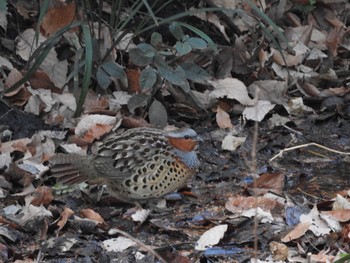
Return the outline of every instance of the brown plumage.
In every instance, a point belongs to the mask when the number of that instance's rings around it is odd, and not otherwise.
[[[108,191],[119,199],[129,202],[139,201],[159,197],[176,190],[185,185],[187,180],[192,177],[199,165],[196,150],[198,143],[201,139],[194,130],[188,128],[168,132],[157,129],[149,128],[135,128],[127,131],[119,135],[115,134],[105,139],[99,147],[96,155],[84,156],[73,154],[59,154],[53,157],[50,161],[51,172],[61,184],[76,184],[84,181],[88,181],[93,184],[106,184]]]

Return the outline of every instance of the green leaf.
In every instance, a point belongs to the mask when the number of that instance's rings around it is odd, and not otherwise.
[[[152,45],[146,43],[142,43],[138,45],[137,46],[138,50],[139,49],[143,52],[144,56],[149,57],[150,57],[150,58],[155,56],[156,51],[153,47]]]
[[[5,12],[7,12],[7,1],[5,0],[0,0],[0,11]]]
[[[184,37],[184,33],[180,25],[176,22],[172,22],[169,26],[169,29],[173,36],[179,41],[181,41]]]
[[[151,67],[147,67],[141,72],[140,81],[141,89],[145,92],[152,90],[157,80],[157,74],[155,70]]]
[[[192,50],[191,46],[189,44],[185,43],[184,43],[177,41],[175,45],[175,48],[178,54],[178,55],[182,56],[187,54],[191,52]]]
[[[126,75],[122,67],[118,64],[112,61],[104,63],[99,67],[101,68],[110,76],[114,77],[119,79],[126,78]]]
[[[202,31],[197,28],[192,26],[185,23],[180,22],[176,22],[180,25],[184,27],[185,27],[190,30],[194,33],[198,35],[200,38],[204,39],[213,50],[217,53],[218,53],[218,50],[216,45],[210,37]]]
[[[162,35],[157,32],[153,32],[151,36],[151,44],[156,47],[161,45],[163,41],[162,36]]]
[[[99,67],[96,73],[96,78],[98,83],[102,89],[106,90],[111,83],[113,81],[109,78],[111,77],[100,67]]]
[[[98,83],[103,89],[107,89],[108,87],[111,83],[111,77],[113,77],[122,80],[123,84],[127,82],[127,78],[125,73],[122,67],[118,64],[112,61],[104,63],[97,69],[96,77]]]
[[[134,94],[129,100],[127,106],[131,114],[133,114],[135,113],[135,109],[142,107],[143,107],[147,106],[150,96],[145,94]]]
[[[155,127],[160,128],[164,128],[167,124],[167,118],[168,120],[167,112],[163,104],[157,100],[155,99],[152,103],[150,107],[148,112],[149,114],[149,118],[150,124],[151,124]]]
[[[129,51],[129,55],[130,59],[135,65],[142,66],[146,66],[152,63],[153,62],[153,58],[156,54],[156,52],[154,48],[150,45],[146,43],[142,43],[137,46],[137,48],[132,49]]]
[[[186,78],[191,80],[197,83],[205,84],[207,80],[211,79],[210,78],[210,75],[203,69],[199,66],[192,62],[185,62],[179,65],[181,66],[181,67],[184,71],[186,75]]]
[[[158,71],[160,75],[174,85],[180,86],[185,92],[189,92],[190,91],[190,87],[186,77],[185,71],[179,66],[175,69],[175,70],[169,67],[158,67]]]
[[[207,42],[200,38],[195,37],[191,37],[187,39],[184,43],[188,44],[189,45],[194,49],[203,49],[207,48],[208,45]]]

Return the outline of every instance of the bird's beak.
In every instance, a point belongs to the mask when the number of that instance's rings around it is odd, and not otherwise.
[[[198,134],[194,139],[194,141],[198,142],[202,142],[205,141],[201,138],[203,137],[200,137]]]

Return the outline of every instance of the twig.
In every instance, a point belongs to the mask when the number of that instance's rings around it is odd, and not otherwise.
[[[305,195],[306,195],[315,199],[319,198],[318,197],[308,193],[304,191],[300,188],[298,188],[298,192],[299,191]]]
[[[255,175],[257,172],[257,155],[256,157],[257,151],[258,131],[258,122],[255,122],[254,127],[253,143],[252,148],[252,161],[253,165],[252,165]],[[257,236],[258,230],[258,218],[257,214],[258,202],[258,198],[256,190],[254,193],[255,201],[255,206],[256,208],[254,220],[254,236],[255,234],[254,241],[254,257],[257,261],[258,241],[258,234]],[[257,178],[254,178],[254,188],[257,189]]]
[[[269,162],[271,162],[277,158],[282,156],[284,152],[286,152],[298,149],[303,148],[310,146],[315,146],[331,152],[336,153],[342,155],[350,155],[350,152],[344,152],[332,149],[322,145],[315,143],[307,143],[309,144],[304,144],[288,148],[282,150],[276,155],[269,160]]]
[[[303,135],[303,133],[294,129],[291,128],[284,124],[282,126],[288,130],[293,132],[294,133],[298,134],[299,135]]]
[[[167,263],[167,261],[162,257],[153,249],[137,239],[132,236],[126,232],[116,228],[114,228],[110,230],[112,233],[117,233],[121,234],[126,237],[130,239],[140,246],[141,247],[142,247],[148,251],[157,258],[162,263]]]

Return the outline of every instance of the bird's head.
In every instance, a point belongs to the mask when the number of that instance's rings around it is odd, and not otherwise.
[[[169,142],[174,148],[179,150],[183,152],[190,152],[195,150],[198,143],[203,141],[203,140],[193,129],[187,128],[182,128],[184,129],[180,129],[172,131],[168,131],[166,135],[169,141]]]

